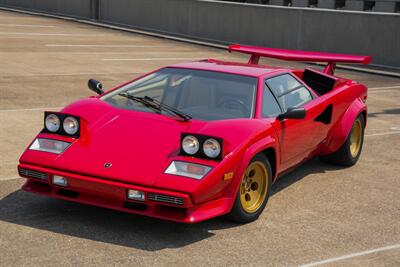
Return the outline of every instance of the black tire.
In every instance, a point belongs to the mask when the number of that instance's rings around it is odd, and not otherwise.
[[[357,155],[352,155],[351,150],[351,136],[352,132],[351,130],[344,144],[335,152],[334,153],[322,156],[319,157],[322,162],[339,165],[346,166],[352,166],[357,163],[361,154],[364,138],[365,125],[365,121],[363,115],[360,114],[354,121],[352,129],[357,121],[358,119],[361,123],[361,134],[360,147],[358,151]]]
[[[264,200],[260,207],[255,211],[251,213],[247,212],[243,207],[241,201],[240,196],[241,184],[239,187],[236,197],[235,202],[231,211],[227,217],[231,220],[238,223],[248,223],[257,220],[260,215],[264,209],[268,201],[271,192],[272,178],[272,171],[271,166],[267,157],[262,154],[258,154],[251,160],[248,166],[254,162],[259,161],[263,163],[268,175],[267,179],[268,181],[266,191],[266,195]],[[243,175],[242,180],[245,179]]]

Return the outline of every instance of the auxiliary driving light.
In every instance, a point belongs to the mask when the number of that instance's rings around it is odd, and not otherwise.
[[[143,191],[133,190],[129,189],[128,192],[128,199],[139,201],[144,201],[145,199],[145,193]]]
[[[68,183],[67,178],[63,177],[64,176],[53,175],[52,179],[52,183],[59,186],[68,186]]]

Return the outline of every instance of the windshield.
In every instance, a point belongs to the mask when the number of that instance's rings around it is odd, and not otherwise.
[[[100,99],[114,106],[126,109],[157,113],[157,111],[139,102],[120,95],[122,93],[126,93],[133,96],[153,98],[164,104],[174,108],[181,112],[189,115],[194,119],[210,121],[211,120],[218,120],[238,118],[251,118],[253,115],[257,78],[231,74],[199,70],[172,68],[166,68],[157,72],[150,74],[107,94]],[[159,110],[158,113],[169,115],[169,114]]]

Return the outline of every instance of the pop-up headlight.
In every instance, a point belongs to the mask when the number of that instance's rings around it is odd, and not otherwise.
[[[32,143],[32,144],[29,148],[30,150],[34,150],[59,154],[63,152],[71,143],[52,139],[38,138]]]
[[[43,133],[57,134],[74,138],[80,138],[80,125],[81,121],[80,117],[75,116],[57,112],[45,112],[44,125]]]
[[[205,136],[207,135],[193,134],[183,133],[181,136],[181,146],[180,155],[197,157],[202,158],[216,160],[221,160],[223,155],[222,154],[223,139],[215,137]]]

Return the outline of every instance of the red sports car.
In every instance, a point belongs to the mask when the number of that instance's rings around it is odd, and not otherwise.
[[[235,221],[243,223],[257,219],[267,204],[272,185],[279,176],[311,158],[318,156],[324,161],[349,166],[355,164],[360,156],[367,117],[367,87],[349,79],[334,76],[335,64],[339,62],[369,64],[371,57],[273,49],[236,45],[230,45],[229,50],[251,55],[249,62],[245,64],[220,61],[211,59],[173,65],[159,69],[106,92],[102,90],[101,82],[89,80],[89,88],[99,94],[70,104],[59,112],[45,112],[43,129],[21,156],[18,168],[20,176],[27,178],[23,190],[52,197],[180,222],[195,223],[226,214]],[[311,68],[295,69],[271,67],[258,64],[260,56],[285,60],[328,63],[323,70]]]

